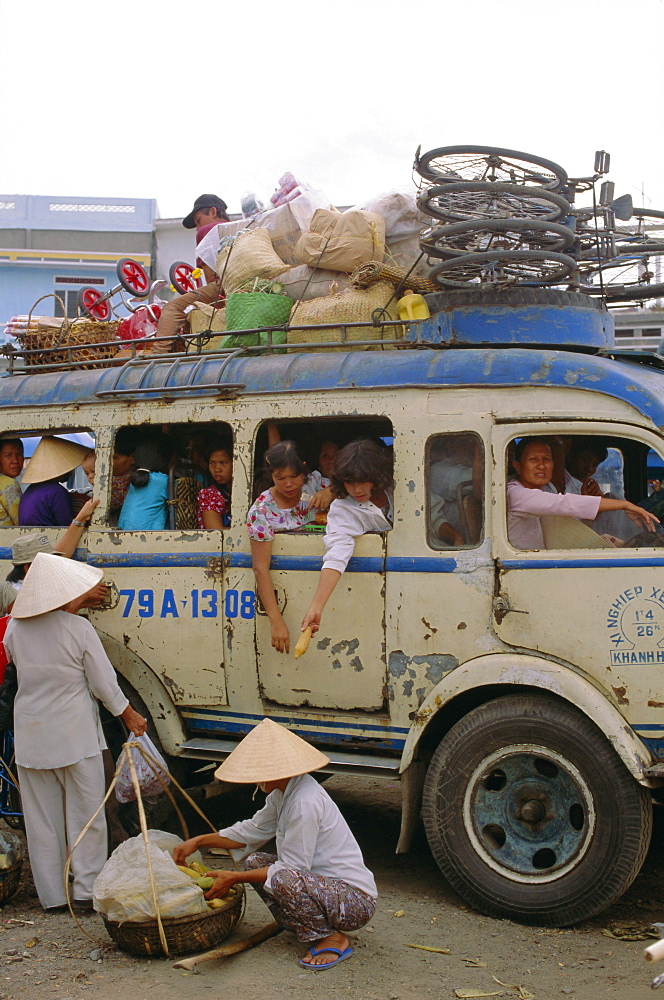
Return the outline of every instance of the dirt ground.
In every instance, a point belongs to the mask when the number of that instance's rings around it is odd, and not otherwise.
[[[0,911],[0,1000],[115,1000],[202,1000],[230,996],[240,1000],[298,1000],[309,997],[351,997],[363,1000],[412,1000],[430,997],[440,1000],[466,995],[545,1000],[572,995],[577,1000],[643,1000],[651,995],[650,979],[664,968],[643,961],[644,942],[607,936],[606,930],[621,934],[627,924],[645,928],[664,917],[664,808],[657,807],[653,844],[643,871],[625,898],[599,917],[570,930],[538,929],[486,917],[471,911],[443,881],[420,835],[410,855],[393,854],[398,832],[399,786],[387,781],[334,777],[325,785],[345,814],[376,877],[380,895],[378,911],[368,926],[352,936],[353,958],[330,970],[314,974],[300,967],[297,960],[305,951],[291,934],[281,934],[252,951],[222,961],[202,965],[198,974],[173,969],[173,960],[132,958],[115,949],[97,915],[80,918],[92,941],[65,915],[45,916],[37,901],[26,864],[20,892]],[[247,916],[235,936],[246,937],[272,919],[260,900],[249,890]],[[214,798],[214,821],[232,822],[248,804]],[[407,946],[412,944],[449,949],[449,954],[432,953]]]

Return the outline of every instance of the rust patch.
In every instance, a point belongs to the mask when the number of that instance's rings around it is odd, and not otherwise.
[[[423,616],[421,620],[424,625],[429,629],[431,633],[435,634],[438,631],[436,627],[432,626]]]
[[[612,686],[612,689],[620,705],[629,705],[629,700],[626,696],[626,690],[625,686],[619,687]]]
[[[220,586],[223,584],[223,580],[225,568],[224,558],[220,556],[210,558],[207,563],[205,568],[204,575]]]
[[[463,622],[460,622],[457,626],[457,630],[465,630],[467,627],[467,623]]]
[[[648,707],[664,708],[664,702],[655,701],[650,699],[647,703]]]
[[[184,698],[184,688],[179,685],[171,678],[163,672],[162,672],[161,676],[165,685],[171,690],[174,701],[183,700]]]

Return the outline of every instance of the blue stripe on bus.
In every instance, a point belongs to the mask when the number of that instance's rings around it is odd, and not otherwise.
[[[315,720],[315,726],[325,728],[340,727],[364,731],[374,731],[384,733],[400,733],[407,734],[410,729],[401,727],[373,725],[362,723],[346,722],[342,720]],[[232,718],[242,720],[251,720],[251,726],[263,720],[264,714],[239,713],[225,710],[221,711],[212,709],[193,707],[182,708],[183,714],[189,717],[195,717],[199,715],[215,715],[221,720]],[[313,720],[289,715],[285,716],[271,715],[270,718],[284,725],[291,726],[310,725],[314,724]]]
[[[499,561],[500,567],[504,569],[533,569],[556,568],[560,569],[577,568],[643,568],[664,566],[664,557],[649,557],[633,558],[617,557],[592,559],[588,558],[565,559],[555,558],[527,559],[508,559]]]
[[[125,568],[207,567],[210,560],[223,558],[225,566],[233,568],[252,568],[251,555],[246,553],[198,552],[167,552],[137,553],[117,552],[101,553],[90,551],[86,554],[88,564],[106,569]],[[408,573],[453,573],[458,565],[454,557],[426,557],[390,557],[386,560],[382,557],[353,557],[348,564],[347,572],[382,572],[386,569],[391,572]],[[322,557],[304,556],[277,556],[272,556],[271,569],[282,570],[318,572],[322,567]],[[0,558],[9,559],[12,550],[0,548]]]
[[[253,720],[242,723],[230,723],[221,719],[199,719],[195,716],[191,716],[187,711],[182,711],[183,716],[187,721],[188,727],[191,732],[212,732],[217,731],[228,733],[247,734],[256,724]],[[392,738],[388,735],[377,735],[363,739],[364,743],[375,749],[389,749],[401,752],[405,744],[405,738]],[[336,731],[326,730],[324,734],[324,741],[331,744],[357,743],[361,736]],[[321,740],[323,734],[320,729],[298,728],[296,733],[304,739],[312,741]]]

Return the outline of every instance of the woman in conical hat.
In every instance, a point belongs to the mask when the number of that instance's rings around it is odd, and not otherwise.
[[[44,436],[40,441],[22,477],[22,483],[29,486],[22,496],[19,505],[19,526],[68,526],[72,520],[73,510],[70,495],[61,483],[82,463],[89,449],[81,445],[56,436]]]
[[[187,857],[200,847],[226,848],[235,857],[244,859],[244,872],[222,871],[209,872],[216,882],[206,894],[207,899],[223,897],[236,882],[251,883],[283,928],[290,930],[310,948],[299,964],[316,972],[328,969],[353,955],[346,932],[362,928],[375,914],[377,892],[373,876],[364,864],[360,848],[335,803],[310,773],[330,763],[326,756],[287,729],[266,718],[243,739],[214,774],[223,781],[256,784],[268,795],[264,806],[249,820],[240,821],[215,833],[192,838],[174,850],[174,860],[185,865]],[[277,855],[259,851],[271,838],[276,838]]]
[[[66,611],[99,583],[103,571],[63,557],[38,551],[16,597],[4,640],[6,654],[16,664],[18,687],[14,705],[15,752],[32,872],[40,902],[46,910],[59,910],[66,905],[63,874],[68,850],[103,801],[105,784],[102,751],[106,746],[99,718],[97,698],[135,734],[145,733],[146,720],[131,708],[117,681],[115,672],[91,623]],[[72,855],[73,901],[83,908],[91,908],[92,886],[107,857],[106,821],[102,810]]]

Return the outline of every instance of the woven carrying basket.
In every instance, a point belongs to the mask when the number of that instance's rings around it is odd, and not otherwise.
[[[199,952],[215,947],[228,937],[242,916],[245,897],[243,883],[238,883],[235,887],[237,891],[233,899],[225,906],[202,914],[197,914],[176,918],[163,918],[162,922],[170,954],[174,955],[190,952]],[[138,922],[128,921],[120,924],[101,915],[110,936],[122,950],[134,955],[145,956],[164,956],[157,920]]]
[[[13,865],[6,869],[0,869],[0,905],[3,905],[16,894],[19,888],[20,884],[22,869],[22,861],[18,861]]]
[[[23,350],[34,350],[40,353],[25,356],[26,367],[30,367],[71,363],[72,366],[83,370],[94,367],[86,362],[103,360],[114,356],[118,346],[115,342],[119,322],[100,322],[90,319],[78,319],[71,322],[64,316],[60,326],[37,322],[37,330],[30,330],[32,313],[39,302],[51,297],[56,298],[65,314],[64,304],[58,295],[50,294],[37,300],[30,311],[27,325],[28,330],[16,335]],[[61,349],[77,347],[70,355],[68,351]]]
[[[289,296],[256,291],[258,292],[236,292],[228,296],[226,308],[226,331],[252,330],[282,326],[287,322],[293,303]],[[268,343],[266,334],[256,333],[237,337],[227,336],[224,341],[224,347],[256,346]],[[285,343],[285,332],[275,330],[272,335],[272,343]]]
[[[290,321],[292,326],[314,327],[318,324],[327,324],[337,322],[355,323],[360,322],[371,323],[374,309],[382,309],[382,319],[398,319],[393,295],[394,287],[386,282],[380,281],[365,289],[348,288],[338,293],[301,302],[294,307]],[[343,334],[340,328],[317,329],[289,329],[287,336],[287,344],[296,344],[320,342],[340,342]],[[384,325],[378,327],[370,326],[346,329],[346,342],[373,340],[380,341],[398,338],[403,334],[400,326]],[[363,346],[357,350],[368,350],[381,349],[381,344],[375,346]],[[335,349],[321,346],[320,351]]]

